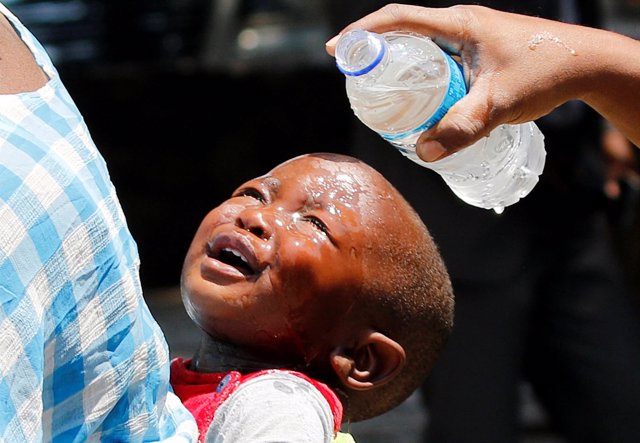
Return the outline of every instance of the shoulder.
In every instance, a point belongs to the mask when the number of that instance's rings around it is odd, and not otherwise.
[[[257,439],[284,442],[330,442],[333,438],[337,420],[334,416],[334,409],[330,403],[332,395],[327,396],[323,389],[323,385],[301,374],[288,371],[270,370],[248,375],[219,408],[206,435],[206,442],[219,442],[221,436],[225,435],[225,441],[242,442],[253,442]]]

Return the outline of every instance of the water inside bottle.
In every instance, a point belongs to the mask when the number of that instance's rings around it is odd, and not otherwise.
[[[432,84],[415,87],[406,87],[378,85],[370,85],[363,87],[357,84],[347,84],[347,93],[351,99],[351,104],[355,114],[368,127],[390,134],[397,134],[412,130],[424,122],[424,115],[429,115],[437,109],[442,100],[445,89],[442,82],[433,82]],[[393,94],[388,93],[393,90]]]
[[[388,48],[387,54],[377,67],[365,75],[347,77],[346,89],[353,111],[364,124],[376,131],[388,134],[401,134],[417,127],[425,122],[425,117],[433,114],[438,108],[446,93],[449,77],[449,67],[442,57],[442,52],[429,40],[409,33],[384,33],[384,40]]]

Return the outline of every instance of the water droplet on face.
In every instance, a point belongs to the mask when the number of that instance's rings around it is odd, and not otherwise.
[[[327,207],[327,210],[330,214],[335,215],[340,215],[340,211],[335,205],[331,204],[330,203]]]

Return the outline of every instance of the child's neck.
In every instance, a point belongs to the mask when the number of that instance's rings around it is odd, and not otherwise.
[[[208,336],[202,338],[201,344],[191,362],[191,369],[201,372],[219,372],[238,371],[242,373],[248,373],[264,369],[283,368],[288,366],[280,362],[272,361],[245,348],[218,340]]]

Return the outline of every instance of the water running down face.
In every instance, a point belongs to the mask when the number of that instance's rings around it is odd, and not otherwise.
[[[288,360],[302,360],[307,363],[316,356],[327,353],[350,333],[343,320],[361,291],[365,277],[364,257],[374,235],[368,227],[369,221],[392,217],[391,205],[380,203],[390,198],[385,192],[382,179],[373,176],[370,169],[352,159],[327,155],[309,155],[296,158],[277,167],[268,174],[250,181],[238,188],[229,199],[207,214],[196,233],[185,260],[182,277],[182,294],[187,311],[193,320],[212,337]],[[355,330],[358,326],[351,321],[349,326]]]

